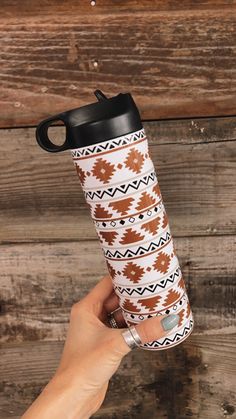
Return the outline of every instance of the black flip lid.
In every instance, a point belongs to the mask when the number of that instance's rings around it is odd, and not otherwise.
[[[71,149],[90,145],[124,135],[125,135],[142,128],[142,124],[139,112],[133,99],[130,93],[120,94],[111,98],[107,98],[99,89],[94,92],[99,102],[97,102],[64,112],[46,119],[39,124],[36,131],[36,138],[39,145],[45,150],[51,152],[59,152],[67,149]],[[65,124],[66,130],[66,136],[64,144],[59,146],[52,143],[48,136],[48,127],[56,121],[61,121]]]

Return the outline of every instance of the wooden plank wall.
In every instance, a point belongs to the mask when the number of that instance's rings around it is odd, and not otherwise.
[[[43,152],[35,143],[35,124],[45,116],[94,101],[93,90],[99,88],[109,95],[130,91],[140,109],[150,144],[150,151],[154,161],[196,321],[195,331],[187,341],[178,347],[154,354],[143,351],[134,352],[127,357],[113,379],[104,405],[94,418],[121,419],[186,419],[190,417],[203,419],[236,418],[235,376],[236,370],[235,278],[236,206],[235,194],[236,128],[236,1],[182,1],[154,0],[96,1],[95,6],[84,0],[59,0],[26,1],[2,0],[0,19],[1,50],[0,181],[0,419],[17,419],[49,379],[56,367],[65,337],[71,305],[91,288],[106,269],[93,226],[88,214],[69,153],[54,155]],[[56,127],[53,134],[56,141],[63,141],[63,127]]]

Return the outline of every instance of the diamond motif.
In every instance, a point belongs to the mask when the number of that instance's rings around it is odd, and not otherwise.
[[[116,272],[112,265],[107,261],[106,260],[107,267],[110,275],[114,280],[115,274],[116,276]]]
[[[82,186],[83,186],[86,178],[86,174],[85,173],[80,167],[81,166],[76,165],[76,170],[80,181]]]
[[[144,273],[144,269],[141,267],[137,265],[132,262],[130,262],[124,268],[122,273],[129,279],[133,282],[136,283],[138,283],[141,279]]]
[[[137,174],[140,173],[144,162],[144,158],[142,154],[137,150],[134,147],[129,153],[125,161],[125,166]]]
[[[135,220],[135,218],[134,217],[130,217],[129,220],[132,224]]]
[[[110,245],[113,245],[114,242],[116,237],[118,234],[116,231],[100,231],[100,233],[101,237],[105,240],[104,241]]]
[[[162,223],[162,228],[165,229],[168,224],[168,220],[166,212],[164,212]]]
[[[95,210],[94,214],[95,218],[101,218],[99,219],[104,218],[102,219],[107,218],[111,218],[112,214],[109,213],[106,209],[101,206],[101,204],[97,204],[95,208]]]
[[[108,183],[111,178],[115,172],[115,166],[112,164],[101,158],[98,158],[95,163],[92,169],[92,174],[103,183]]]
[[[182,324],[184,319],[184,311],[186,310],[182,309],[179,313],[178,311],[179,319],[178,326],[179,328]]]
[[[149,233],[154,234],[152,235],[157,234],[157,232],[159,227],[160,221],[160,217],[156,217],[156,218],[141,225],[141,228],[146,230]]]
[[[144,239],[144,235],[139,234],[139,233],[134,230],[131,229],[133,228],[128,228],[125,232],[120,241],[118,242],[121,244],[127,244],[134,243],[140,241]]]
[[[122,214],[120,215],[126,215],[128,212],[131,206],[133,201],[134,201],[134,198],[130,197],[127,198],[120,201],[114,201],[110,203],[109,202],[109,207],[111,207],[116,211],[120,213]]]
[[[179,280],[178,285],[178,287],[182,288],[183,290],[187,289],[185,288],[185,284],[183,278],[183,277]]]
[[[174,290],[169,290],[169,291],[166,298],[165,297],[165,301],[164,306],[168,306],[176,302],[180,296],[180,293],[178,291]]]
[[[157,184],[153,187],[153,191],[159,198],[161,195],[160,188],[158,184]]]
[[[187,305],[186,314],[187,319],[188,318],[191,312],[190,305],[188,301]]]
[[[139,312],[138,306],[137,308],[132,301],[127,299],[125,299],[123,303],[123,308],[128,311]]]
[[[138,304],[139,303],[144,307],[150,311],[154,310],[159,301],[160,301],[161,297],[159,295],[157,296],[151,297],[143,299],[138,300]]]
[[[164,273],[162,274],[167,273],[170,263],[171,258],[170,257],[170,256],[163,252],[160,252],[155,261],[153,267],[158,271]]]
[[[152,205],[155,204],[155,199],[145,191],[145,192],[142,193],[141,197],[138,202],[138,204],[135,209],[138,211],[143,210]]]

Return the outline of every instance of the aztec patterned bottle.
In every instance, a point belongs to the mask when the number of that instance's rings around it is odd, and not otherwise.
[[[193,318],[184,282],[172,238],[154,166],[149,154],[148,143],[138,110],[130,94],[121,94],[109,99],[99,90],[94,91],[98,102],[62,113],[42,121],[37,128],[36,137],[40,146],[47,151],[54,152],[70,149],[78,176],[93,220],[115,291],[119,298],[119,303],[128,326],[134,325],[150,317],[166,314],[178,313],[180,322],[163,338],[142,345],[142,349],[161,350],[178,344],[188,337],[193,327]],[[62,120],[66,127],[66,136],[64,144],[60,146],[53,144],[48,137],[47,131],[52,122]]]

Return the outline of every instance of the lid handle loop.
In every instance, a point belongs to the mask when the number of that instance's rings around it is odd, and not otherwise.
[[[39,145],[45,150],[49,152],[58,152],[63,151],[70,148],[70,144],[69,143],[66,122],[63,117],[61,113],[57,115],[53,116],[43,121],[37,126],[36,133],[36,139]],[[61,121],[65,124],[66,128],[66,137],[63,144],[61,145],[57,145],[55,144],[49,139],[48,134],[48,130],[51,125],[57,121]]]

